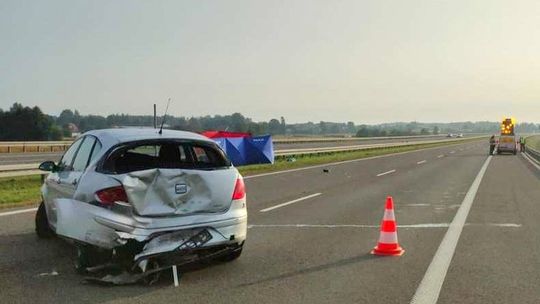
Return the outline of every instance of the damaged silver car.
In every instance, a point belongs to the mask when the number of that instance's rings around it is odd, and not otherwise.
[[[41,188],[43,200],[36,215],[36,231],[38,236],[46,238],[56,235],[74,242],[78,249],[78,270],[96,275],[97,280],[113,283],[129,283],[141,280],[152,282],[156,280],[159,271],[168,267],[207,259],[231,261],[240,256],[247,232],[247,215],[245,187],[242,177],[217,144],[203,136],[188,132],[165,130],[160,134],[156,129],[128,129],[91,130],[78,138],[64,154],[58,164],[49,161],[41,164],[40,169],[50,172]],[[108,269],[103,277],[103,269]]]

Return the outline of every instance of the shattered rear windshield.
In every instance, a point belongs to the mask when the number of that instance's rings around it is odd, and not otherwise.
[[[216,169],[230,166],[230,162],[221,150],[209,144],[205,144],[194,142],[181,142],[161,141],[155,142],[131,143],[121,147],[117,148],[106,158],[100,171],[107,173],[111,173],[120,174],[156,168],[179,169]]]

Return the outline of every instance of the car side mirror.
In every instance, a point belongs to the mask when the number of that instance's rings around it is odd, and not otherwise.
[[[58,168],[56,164],[52,161],[46,161],[42,163],[41,163],[38,168],[43,171],[49,171],[53,172],[57,171]]]

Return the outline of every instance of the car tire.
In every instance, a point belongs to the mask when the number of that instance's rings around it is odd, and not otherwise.
[[[54,237],[55,235],[54,231],[51,229],[48,220],[46,210],[44,204],[44,202],[41,202],[36,213],[35,220],[35,230],[38,237],[46,239]]]
[[[238,247],[238,248],[231,252],[225,255],[218,258],[220,262],[231,262],[237,259],[241,256],[243,248],[243,245],[242,245]]]

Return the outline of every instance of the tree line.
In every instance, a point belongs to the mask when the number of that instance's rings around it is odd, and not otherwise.
[[[234,113],[230,115],[221,115],[194,117],[176,116],[168,115],[164,117],[158,117],[157,124],[164,123],[165,128],[197,132],[208,130],[225,130],[237,132],[248,132],[258,136],[264,134],[293,136],[298,135],[353,136],[362,137],[387,136],[420,135],[451,133],[497,133],[499,129],[499,122],[491,122],[487,121],[473,122],[435,123],[405,122],[388,123],[373,125],[364,124],[358,125],[351,121],[344,123],[324,121],[288,124],[284,117],[270,119],[269,121],[256,122],[240,113]],[[82,132],[95,129],[123,127],[152,127],[154,123],[154,117],[150,115],[113,114],[108,116],[92,115],[81,115],[77,110],[65,109],[58,116],[48,115],[42,112],[39,107],[28,107],[15,102],[10,109],[5,111],[0,108],[0,140],[7,141],[56,140],[72,137],[73,133]],[[521,123],[516,126],[516,132],[521,133],[531,133],[539,131],[539,125],[532,123]]]

